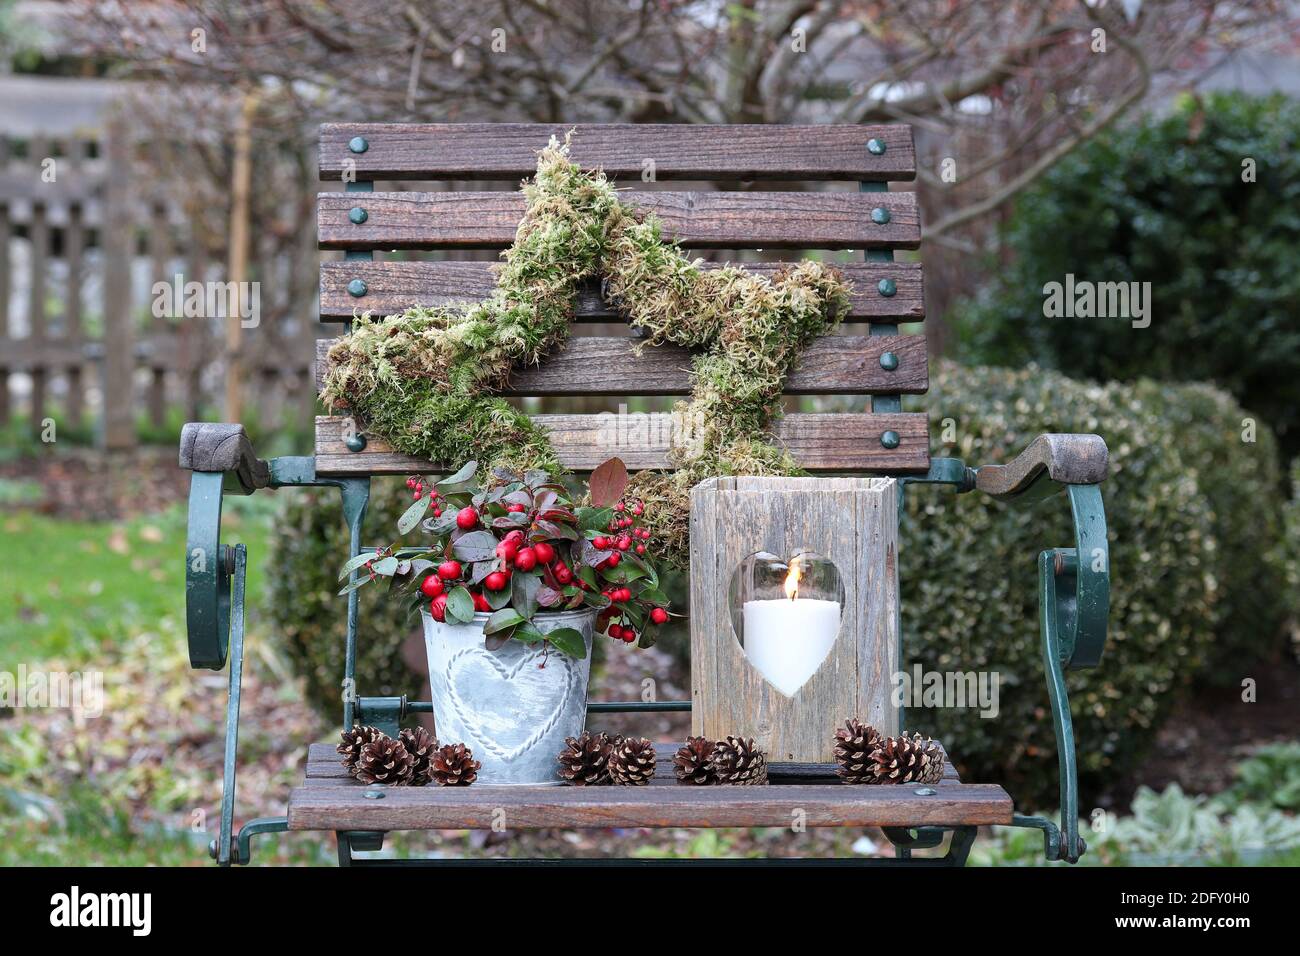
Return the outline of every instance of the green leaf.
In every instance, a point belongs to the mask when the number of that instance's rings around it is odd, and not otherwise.
[[[422,519],[429,508],[432,500],[431,496],[423,496],[412,504],[401,516],[396,524],[399,534],[404,535],[410,532]]]
[[[539,606],[539,592],[542,586],[541,574],[517,573],[512,577],[512,605],[526,619],[531,618],[536,614]]]
[[[449,591],[446,609],[447,615],[462,623],[469,623],[473,621],[474,613],[474,604],[471,594],[462,586],[458,586]]]
[[[614,513],[611,507],[597,508],[584,506],[577,509],[577,517],[579,529],[584,533],[591,532],[604,533],[612,519]]]
[[[532,624],[529,622],[523,622],[514,629],[512,637],[526,644],[534,644],[544,639],[545,635]]]
[[[484,595],[490,606],[495,610],[503,608],[510,604],[514,583],[514,575],[507,582],[505,587],[498,591],[493,591],[484,589]]]
[[[394,574],[398,571],[400,563],[396,557],[390,556],[375,562],[371,569],[376,575],[385,576],[389,576]]]
[[[477,461],[470,461],[460,468],[456,473],[437,482],[436,487],[440,489],[447,489],[467,483],[476,475],[478,466]]]
[[[639,600],[657,606],[667,606],[670,602],[668,596],[663,592],[655,588],[647,588],[638,595]]]
[[[493,613],[488,620],[484,629],[485,634],[493,634],[508,628],[513,627],[523,622],[525,618],[512,608],[504,608]]]
[[[496,537],[489,531],[474,531],[459,538],[452,545],[452,555],[462,561],[471,562],[489,560],[495,556],[497,541]]]
[[[586,655],[586,648],[583,636],[578,630],[570,627],[561,627],[545,633],[546,639],[560,651],[576,659],[583,659]]]
[[[375,559],[378,555],[378,551],[365,551],[352,558],[343,565],[338,576],[338,580],[342,580],[345,577],[352,571],[362,566],[368,561]]]
[[[368,575],[364,575],[349,583],[337,593],[341,596],[346,595],[356,590],[363,585],[369,583],[371,579]]]

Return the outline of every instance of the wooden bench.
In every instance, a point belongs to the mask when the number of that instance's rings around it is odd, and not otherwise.
[[[330,744],[311,747],[304,782],[290,794],[287,816],[250,821],[233,833],[235,756],[243,634],[244,549],[220,545],[220,498],[265,487],[328,485],[339,487],[354,554],[359,553],[371,475],[404,475],[459,463],[421,461],[397,453],[377,435],[358,436],[342,416],[317,418],[314,455],[260,461],[236,424],[187,424],[182,440],[181,466],[192,470],[189,554],[214,554],[217,561],[187,564],[187,607],[193,665],[231,671],[222,829],[212,854],[221,864],[248,862],[251,835],[288,829],[336,830],[342,863],[355,863],[352,850],[377,847],[388,830],[492,827],[494,809],[508,806],[510,828],[789,826],[798,812],[809,826],[881,826],[898,846],[899,863],[963,863],[978,826],[997,824],[1040,828],[1049,859],[1076,860],[1084,848],[1078,834],[1074,747],[1063,673],[1067,667],[1096,665],[1105,637],[1109,590],[1105,524],[1098,484],[1106,474],[1106,445],[1094,435],[1044,435],[1009,465],[973,469],[954,459],[930,458],[926,414],[902,411],[901,396],[928,390],[926,339],[899,333],[899,325],[924,320],[921,264],[894,261],[894,250],[918,248],[922,236],[914,193],[888,190],[888,181],[914,178],[912,131],[906,126],[691,126],[361,125],[321,127],[319,176],[345,188],[320,194],[317,224],[321,249],[345,251],[345,259],[321,264],[320,317],[343,334],[356,313],[391,314],[409,307],[483,298],[494,285],[489,263],[477,261],[374,261],[376,250],[497,250],[511,243],[524,204],[517,191],[373,191],[374,181],[516,182],[532,173],[538,148],[573,128],[573,157],[585,167],[599,166],[620,183],[642,188],[642,170],[653,160],[656,183],[624,197],[659,214],[667,232],[689,249],[853,250],[842,270],[854,289],[843,329],[812,344],[786,383],[786,394],[871,396],[860,412],[786,414],[774,434],[812,472],[879,474],[1007,499],[1028,499],[1066,488],[1077,526],[1074,547],[1043,551],[1039,563],[1044,664],[1062,764],[1062,823],[1015,814],[1008,794],[996,784],[964,784],[953,770],[934,787],[842,785],[829,765],[775,764],[768,787],[681,788],[662,775],[646,788],[371,788],[346,777]],[[670,346],[634,354],[634,330],[592,337],[580,329],[563,350],[513,377],[505,395],[542,397],[619,395],[610,382],[637,381],[637,395],[686,395],[690,388],[688,354]],[[541,414],[564,466],[587,471],[610,455],[599,414]],[[401,717],[430,709],[427,702],[362,696],[344,701],[344,727],[359,721],[395,730]],[[579,299],[574,320],[582,324],[620,321],[594,284]],[[667,448],[649,445],[618,452],[630,468],[665,468]],[[353,678],[357,633],[357,595],[349,594],[346,681]],[[592,710],[690,709],[690,702],[594,704]],[[763,189],[765,183],[838,183],[830,190]],[[730,184],[721,190],[659,188],[671,180]],[[911,850],[936,846],[950,834],[948,855],[920,861]],[[323,368],[330,340],[317,343],[317,369]],[[781,262],[746,263],[748,269],[770,272]]]

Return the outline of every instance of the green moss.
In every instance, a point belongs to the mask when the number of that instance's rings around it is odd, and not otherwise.
[[[347,408],[368,429],[405,453],[453,465],[473,458],[492,467],[560,469],[548,436],[527,415],[490,393],[500,388],[516,365],[536,363],[567,339],[578,284],[600,273],[605,277],[609,296],[622,307],[630,323],[647,331],[646,345],[673,344],[697,349],[692,397],[676,409],[691,428],[679,431],[668,457],[676,473],[638,475],[633,488],[652,505],[664,562],[681,567],[687,563],[688,488],[710,475],[800,473],[794,460],[762,439],[778,408],[784,379],[806,343],[838,324],[847,307],[847,290],[839,273],[817,262],[801,262],[769,279],[734,267],[709,270],[663,238],[659,221],[622,206],[614,187],[600,171],[586,172],[568,158],[568,139],[540,151],[536,178],[522,188],[528,204],[513,245],[503,253],[495,290],[487,300],[466,307],[417,308],[374,322],[358,321],[352,334],[332,347],[322,397],[330,406]]]

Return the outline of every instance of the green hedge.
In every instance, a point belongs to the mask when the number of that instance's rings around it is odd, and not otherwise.
[[[1266,426],[1251,445],[1241,441],[1242,410],[1224,393],[1206,386],[1139,383],[1104,386],[1075,382],[1051,371],[971,369],[938,362],[928,406],[935,455],[953,455],[975,465],[1006,461],[1041,431],[1097,431],[1109,442],[1112,464],[1104,495],[1112,537],[1112,627],[1102,666],[1069,675],[1086,801],[1105,783],[1144,759],[1155,730],[1184,686],[1210,673],[1234,683],[1277,636],[1284,594],[1276,447]],[[1055,751],[1038,645],[1036,559],[1042,548],[1073,546],[1068,504],[1063,495],[1029,506],[1003,505],[979,495],[916,487],[910,492],[900,551],[907,655],[931,670],[996,671],[1001,675],[1000,717],[986,721],[972,711],[914,711],[909,722],[942,738],[959,760],[968,778],[1005,782],[1024,806],[1056,805]],[[269,610],[317,704],[337,715],[343,651],[343,602],[334,577],[348,545],[335,491],[283,491],[279,532],[269,575]],[[358,671],[361,694],[425,694],[426,687],[402,662],[400,647],[412,630],[396,607],[363,588]],[[366,543],[379,541],[409,500],[400,480],[376,480]],[[1291,506],[1292,574],[1300,547],[1300,508]],[[941,443],[946,419],[952,419],[956,443]],[[675,654],[687,654],[685,639],[662,645]]]
[[[309,701],[331,719],[341,718],[345,644],[346,598],[338,596],[337,572],[348,554],[348,533],[343,520],[337,489],[288,489],[278,493],[281,500],[267,578],[267,613],[296,670],[305,677]],[[427,686],[402,660],[402,645],[411,635],[419,633],[419,621],[408,622],[398,603],[386,601],[383,590],[373,586],[361,589],[357,656],[358,694],[366,696],[408,695],[413,699],[427,698]],[[399,515],[411,502],[401,479],[373,479],[364,544],[388,543]]]
[[[1171,114],[1118,129],[1075,151],[1019,198],[1003,234],[1006,256],[990,266],[991,280],[977,301],[956,306],[949,318],[959,335],[956,356],[966,363],[1014,367],[1033,360],[1076,376],[1107,381],[1140,378],[1216,382],[1269,422],[1291,457],[1300,451],[1300,241],[1300,102],[1282,95],[1256,99],[1238,93],[1180,100]],[[1043,318],[1044,283],[1065,281],[1066,274],[1094,282],[1151,282],[1151,326],[1134,330],[1125,319]],[[1243,160],[1254,160],[1256,181],[1243,182]]]
[[[1300,661],[1300,457],[1291,464],[1291,497],[1284,506],[1283,525],[1283,536],[1276,549],[1276,562],[1280,578],[1287,596],[1288,625],[1292,654]]]
[[[1103,490],[1112,547],[1111,634],[1099,669],[1072,672],[1069,680],[1085,799],[1145,758],[1155,732],[1182,688],[1219,660],[1228,680],[1237,678],[1263,642],[1252,626],[1231,616],[1233,609],[1270,624],[1275,641],[1282,597],[1271,573],[1270,525],[1262,515],[1279,507],[1275,445],[1262,427],[1256,444],[1240,441],[1241,411],[1227,395],[1207,387],[1144,383],[1098,386],[1032,367],[1023,370],[971,369],[940,362],[927,403],[934,437],[948,424],[956,434],[952,446],[936,443],[932,453],[984,464],[1006,461],[1040,432],[1096,432],[1108,440],[1112,468]],[[1030,506],[992,502],[983,496],[920,488],[910,494],[900,553],[906,649],[910,660],[939,671],[994,671],[1001,675],[1000,715],[987,721],[972,710],[917,710],[908,722],[944,739],[972,779],[1003,781],[1026,806],[1056,805],[1055,747],[1039,651],[1036,558],[1041,549],[1074,545],[1068,503],[1062,495]]]

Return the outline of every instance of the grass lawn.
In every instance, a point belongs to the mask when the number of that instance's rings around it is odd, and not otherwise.
[[[32,663],[52,657],[92,660],[97,649],[118,639],[133,628],[153,626],[163,616],[184,620],[184,591],[186,511],[178,505],[162,513],[125,522],[82,522],[17,512],[0,515],[0,557],[6,570],[0,577],[0,669],[11,670],[21,663]],[[260,593],[268,523],[265,518],[270,496],[263,499],[233,497],[225,499],[222,542],[247,544],[250,554],[248,606],[256,606]]]

